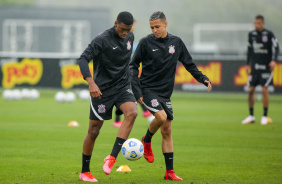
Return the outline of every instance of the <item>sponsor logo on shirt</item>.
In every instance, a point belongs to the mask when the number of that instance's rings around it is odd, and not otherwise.
[[[255,69],[258,70],[266,70],[266,65],[255,64]]]
[[[101,113],[105,113],[106,109],[105,110],[105,105],[102,104],[98,106],[98,112]]]
[[[131,42],[129,41],[125,44],[127,44],[127,50],[130,50],[131,48]]]
[[[175,48],[173,47],[176,47],[172,45],[170,46],[169,47],[169,53],[174,54],[175,52]]]
[[[255,40],[253,43],[253,47],[254,53],[261,54],[268,54],[268,53],[267,49],[263,49],[263,44],[261,43],[257,43]]]
[[[157,100],[158,99],[152,99],[151,101],[152,107],[157,107],[159,104]]]

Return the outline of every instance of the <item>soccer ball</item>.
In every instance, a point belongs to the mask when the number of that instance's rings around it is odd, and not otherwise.
[[[74,102],[76,99],[76,95],[72,92],[67,92],[65,95],[65,101],[68,102]]]
[[[12,93],[13,96],[12,96],[14,100],[20,100],[22,97],[21,91],[18,89],[14,89]]]
[[[130,138],[123,143],[122,148],[122,153],[125,158],[131,161],[137,160],[141,158],[143,156],[144,150],[143,144],[139,140],[134,138]]]
[[[55,100],[60,103],[63,102],[64,102],[65,98],[65,94],[61,91],[60,91],[56,93],[55,96]]]
[[[90,96],[89,91],[87,90],[81,90],[79,93],[79,98],[82,100],[88,100],[89,102]]]
[[[13,98],[13,91],[8,89],[7,89],[3,91],[2,95],[3,99],[8,100],[12,100]]]
[[[31,98],[30,97],[30,90],[26,88],[25,88],[21,90],[22,98],[27,99]]]
[[[31,90],[30,91],[30,99],[35,100],[37,100],[40,96],[40,94],[38,90],[34,89],[33,89]]]

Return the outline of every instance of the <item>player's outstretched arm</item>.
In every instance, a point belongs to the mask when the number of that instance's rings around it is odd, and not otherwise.
[[[180,63],[181,61],[182,63],[188,72],[190,72],[193,77],[199,82],[203,84],[208,87],[208,91],[210,91],[211,87],[211,83],[207,76],[206,76],[200,71],[199,71],[192,58],[186,47],[182,41],[182,40],[180,41],[181,53],[179,59]]]

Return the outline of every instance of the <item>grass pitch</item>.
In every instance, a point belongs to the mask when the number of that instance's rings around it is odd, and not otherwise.
[[[247,94],[179,93],[173,93],[172,102],[175,118],[172,125],[172,129],[174,144],[174,170],[184,181],[179,183],[191,183],[195,184],[214,183],[282,183],[282,96],[270,96],[270,103],[269,116],[273,119],[273,123],[263,126],[259,124],[262,113],[262,102],[256,102],[255,107],[256,124],[242,125],[240,121],[248,115],[247,100]],[[83,183],[78,180],[78,176],[81,170],[81,164],[82,144],[88,128],[89,102],[78,100],[73,103],[57,103],[54,99],[55,90],[40,90],[42,96],[36,101],[25,100],[15,101],[6,101],[0,98],[0,183],[53,183]],[[112,121],[105,121],[95,146],[91,161],[91,171],[101,183],[128,183],[132,184],[147,183],[175,183],[163,179],[165,169],[164,158],[161,151],[161,136],[159,131],[153,138],[152,145],[155,156],[155,162],[150,164],[143,158],[137,161],[128,161],[120,154],[111,174],[107,176],[102,172],[103,160],[110,153],[117,134],[118,129],[112,127]],[[130,137],[140,139],[146,132],[148,125],[147,120],[142,117],[141,109]],[[128,165],[133,172],[124,173],[114,172],[121,165]],[[68,127],[67,123],[72,120],[79,121],[80,127]]]

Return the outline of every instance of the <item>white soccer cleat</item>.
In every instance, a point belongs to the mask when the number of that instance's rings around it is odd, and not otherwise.
[[[267,125],[268,123],[268,117],[266,116],[262,116],[261,119],[261,125]]]
[[[248,124],[256,122],[255,121],[255,117],[251,115],[250,115],[242,121],[242,124]]]

